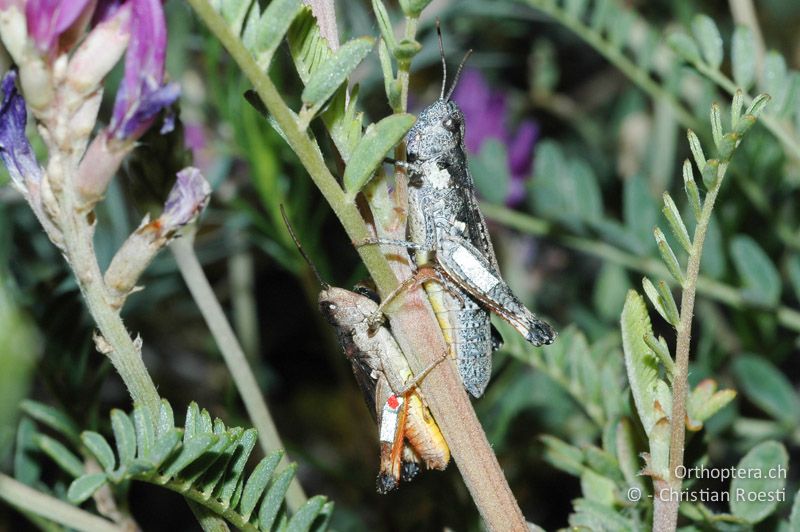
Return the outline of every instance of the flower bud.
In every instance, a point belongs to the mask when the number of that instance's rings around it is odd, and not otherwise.
[[[67,81],[74,90],[80,94],[85,94],[95,91],[108,73],[120,59],[128,44],[130,35],[130,9],[129,4],[125,4],[111,18],[100,23],[90,32],[84,41],[78,48],[70,60],[67,77]]]

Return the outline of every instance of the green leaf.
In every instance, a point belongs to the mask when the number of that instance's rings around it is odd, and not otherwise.
[[[81,439],[84,445],[95,457],[106,472],[110,472],[114,469],[116,461],[114,453],[111,447],[105,438],[99,433],[91,431],[84,431],[81,435]]]
[[[107,482],[107,476],[103,473],[94,473],[81,476],[71,483],[67,492],[67,498],[74,504],[81,504],[89,498],[101,487]]]
[[[381,0],[372,0],[372,6],[383,39],[387,44],[389,49],[394,53],[397,47],[397,42],[391,20],[385,7]]]
[[[280,509],[289,485],[296,471],[296,464],[292,464],[278,476],[272,484],[260,506],[258,519],[259,525],[262,530],[270,530]]]
[[[244,24],[241,36],[241,40],[246,49],[252,53],[255,49],[256,43],[256,38],[259,27],[260,15],[260,8],[258,2],[252,2]]]
[[[259,501],[277,466],[284,455],[280,450],[272,453],[267,457],[260,461],[249,477],[245,485],[241,500],[240,510],[242,515],[248,520]]]
[[[184,441],[179,454],[168,465],[163,474],[166,478],[171,478],[180,473],[187,467],[199,458],[214,444],[218,442],[219,437],[209,434],[202,434],[194,437],[188,441]]]
[[[594,307],[602,318],[609,321],[616,320],[619,314],[619,309],[623,306],[627,291],[630,287],[626,270],[618,265],[612,263],[609,261],[603,263],[595,284],[592,298]]]
[[[588,0],[566,0],[564,3],[564,9],[567,13],[572,19],[581,19],[585,13],[588,2]]]
[[[744,101],[744,97],[741,89],[737,89],[732,98],[731,111],[731,129],[736,130],[740,119],[743,108]]]
[[[394,87],[395,77],[393,65],[385,42],[383,39],[379,39],[379,47],[378,45],[380,63],[384,79],[384,89],[393,111],[397,111],[400,103],[399,98],[399,94],[395,95],[393,85]]]
[[[133,415],[137,446],[137,456],[144,459],[149,453],[155,441],[154,427],[155,423],[154,420],[149,419],[146,409],[141,406],[136,406],[133,411]]]
[[[617,497],[616,488],[614,481],[604,476],[602,476],[589,469],[585,469],[581,477],[581,490],[586,498],[607,507],[613,507],[615,501]]]
[[[698,169],[702,170],[706,165],[706,159],[699,138],[690,128],[687,132],[687,137],[695,163]]]
[[[319,28],[311,10],[308,6],[304,6],[299,14],[295,19],[287,35],[290,51],[297,71],[303,83],[307,84],[312,74],[317,71],[320,67],[328,62],[333,53],[330,48],[326,39],[321,36]]]
[[[162,398],[159,416],[159,420],[157,430],[159,435],[164,434],[175,427],[173,411],[169,402]]]
[[[237,447],[234,451],[232,462],[226,469],[225,478],[218,491],[217,499],[224,504],[228,504],[232,497],[241,478],[248,459],[257,441],[258,434],[255,429],[251,428],[244,431],[243,435],[238,441]]]
[[[172,429],[160,435],[154,444],[147,457],[148,461],[153,464],[153,468],[160,468],[178,446],[181,439],[181,433],[178,429],[173,427]]]
[[[699,45],[706,63],[715,69],[719,69],[724,55],[722,38],[715,22],[708,15],[700,14],[695,17],[692,23],[693,34]]]
[[[787,261],[787,273],[795,293],[795,297],[800,301],[800,255],[795,254]]]
[[[629,418],[623,416],[617,424],[616,436],[615,440],[617,461],[626,483],[632,487],[637,487],[644,489],[642,478],[639,473],[641,468],[634,429]]]
[[[292,516],[286,529],[286,532],[304,532],[308,531],[327,500],[324,496],[318,495],[312,497]]]
[[[32,485],[39,480],[41,472],[41,465],[36,456],[38,453],[38,447],[36,443],[37,432],[35,423],[27,417],[23,417],[19,422],[17,430],[14,453],[14,477],[21,482],[25,484]]]
[[[682,32],[675,32],[667,37],[667,43],[677,54],[685,60],[691,63],[695,63],[700,62],[700,53],[694,41],[689,36]]]
[[[658,381],[658,359],[644,341],[645,334],[652,334],[652,327],[643,298],[635,291],[630,289],[621,316],[621,329],[628,379],[634,399],[637,411],[644,427],[646,434],[650,434],[659,418],[655,410],[654,404],[656,400],[656,388]]]
[[[698,423],[701,425],[692,430],[700,430],[702,424],[725,406],[737,396],[734,390],[728,389],[717,391],[717,383],[712,379],[705,379],[698,384],[690,393],[687,402],[687,415],[692,422]]]
[[[744,456],[736,467],[749,473],[742,478],[738,476],[731,481],[730,494],[730,507],[733,514],[752,524],[758,523],[771,514],[776,508],[779,502],[775,498],[784,488],[786,480],[786,472],[788,468],[788,455],[783,445],[775,441],[766,441],[756,446]],[[752,500],[757,498],[762,498],[762,500]],[[774,476],[780,478],[768,478]],[[753,478],[758,476],[762,478]]]
[[[664,192],[663,196],[664,204],[662,211],[669,223],[673,233],[687,253],[691,253],[691,249],[692,245],[687,231],[676,205],[668,192]]]
[[[670,322],[666,309],[657,289],[650,279],[645,276],[642,280],[642,286],[645,294],[653,306],[666,322]]]
[[[240,35],[245,18],[247,15],[250,2],[244,1],[234,1],[230,2],[223,2],[221,6],[220,13],[234,35]]]
[[[757,95],[748,107],[745,112],[746,115],[752,115],[757,118],[771,99],[770,95],[764,93]]]
[[[580,476],[586,467],[583,464],[583,451],[553,436],[543,434],[540,438],[544,445],[544,459],[555,467],[561,470],[576,476]]]
[[[136,449],[136,435],[134,426],[127,414],[121,410],[114,408],[111,412],[112,429],[114,434],[120,463],[121,466],[125,466],[131,463],[135,457]]]
[[[702,207],[702,202],[700,198],[699,191],[694,176],[691,163],[687,158],[683,165],[683,170],[684,188],[688,199],[696,219],[700,219]]]
[[[784,57],[779,53],[773,50],[768,52],[765,56],[764,61],[764,91],[776,97],[779,102],[780,98],[780,93],[785,85],[787,73],[787,66]]]
[[[711,107],[710,116],[710,120],[712,128],[712,134],[715,145],[719,149],[724,134],[723,131],[720,108],[718,104],[714,103]]]
[[[574,513],[569,516],[569,523],[573,530],[610,531],[628,531],[638,529],[632,522],[621,515],[618,510],[588,499],[581,498],[573,500]]]
[[[368,127],[364,135],[357,145],[345,170],[343,180],[345,190],[352,196],[362,189],[372,175],[385,158],[387,152],[399,142],[415,121],[415,116],[408,114],[391,115]]]
[[[301,0],[272,0],[269,4],[260,18],[255,36],[254,47],[251,51],[254,55],[259,68],[264,71],[268,69],[274,54],[288,30],[300,11],[302,6]]]
[[[507,163],[508,157],[506,147],[499,139],[489,138],[483,144],[480,151],[477,155],[470,158],[469,165],[479,195],[491,203],[502,205],[507,197],[510,178]]]
[[[729,161],[733,154],[733,153],[741,141],[741,135],[735,132],[731,132],[724,135],[720,140],[718,145],[719,159],[723,161]],[[741,121],[740,120],[740,124],[748,122]]]
[[[745,299],[751,303],[769,307],[775,306],[779,301],[781,290],[781,283],[778,271],[764,251],[752,238],[742,235],[737,235],[732,241],[730,246],[732,258],[743,284],[742,294]]]
[[[76,424],[65,414],[53,407],[34,401],[26,399],[20,402],[19,408],[29,416],[39,422],[68,438],[71,442],[76,443],[80,442],[80,432]]]
[[[737,25],[732,38],[732,62],[733,76],[737,85],[744,90],[749,89],[753,83],[755,76],[756,51],[755,40],[752,32],[747,26],[741,25]]]
[[[674,375],[675,369],[675,364],[665,340],[660,336],[657,340],[652,333],[644,335],[644,340],[647,345],[658,358],[661,363],[664,367],[669,380],[671,381]]]
[[[334,93],[358,65],[369,53],[374,45],[374,39],[370,37],[361,37],[347,42],[336,51],[331,58],[312,73],[305,88],[302,93],[301,98],[310,116],[314,115]]]
[[[656,198],[652,195],[647,179],[640,174],[635,174],[624,181],[623,198],[623,218],[627,229],[636,236],[641,246],[639,251],[643,254],[653,248],[653,242],[651,236],[651,228],[658,223],[658,210]]]
[[[422,45],[418,41],[411,39],[402,39],[395,50],[394,53],[399,63],[404,64],[409,64],[413,57],[421,51]]]
[[[39,433],[35,438],[37,444],[40,449],[53,460],[66,472],[76,478],[84,474],[84,466],[81,460],[71,451],[58,441],[48,436]]]
[[[667,242],[664,234],[657,226],[654,230],[654,236],[662,258],[668,269],[679,285],[683,286],[685,279],[683,271],[672,249]]]
[[[800,532],[800,491],[799,489],[795,495],[790,515],[789,524],[789,532]]]
[[[797,426],[800,421],[800,399],[792,384],[782,372],[764,358],[753,355],[745,355],[736,358],[733,364],[733,369],[743,393],[750,401],[774,418],[780,420],[788,426]]]
[[[713,190],[719,183],[720,174],[719,169],[719,160],[715,159],[708,159],[705,164],[702,170],[702,176],[703,182],[707,190]]]

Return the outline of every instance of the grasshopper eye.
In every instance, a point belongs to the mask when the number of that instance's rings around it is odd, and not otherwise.
[[[443,120],[442,124],[444,128],[451,132],[455,132],[459,130],[460,125],[458,120],[451,117],[448,117]]]

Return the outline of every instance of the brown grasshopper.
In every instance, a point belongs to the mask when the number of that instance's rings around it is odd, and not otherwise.
[[[322,286],[318,299],[319,309],[324,318],[335,328],[339,342],[348,360],[370,411],[378,421],[380,446],[380,466],[377,481],[377,491],[382,494],[395,489],[401,481],[410,481],[418,474],[421,462],[429,469],[444,470],[449,462],[450,452],[446,442],[417,389],[418,384],[444,357],[415,377],[397,343],[388,328],[381,326],[374,330],[368,321],[378,310],[377,295],[363,288],[359,288],[360,293],[332,286],[325,282],[299,243],[281,206],[281,211],[290,234],[302,255]]]
[[[455,356],[464,386],[475,397],[481,396],[491,376],[491,354],[500,344],[499,335],[490,327],[489,312],[493,312],[516,328],[528,341],[537,346],[552,343],[557,335],[550,325],[536,317],[513,293],[501,276],[485,220],[479,209],[472,176],[469,171],[464,142],[465,123],[462,111],[450,98],[464,63],[460,65],[451,89],[446,95],[446,67],[440,31],[437,23],[444,76],[439,100],[424,109],[406,136],[407,162],[395,162],[408,170],[409,178],[407,241],[372,239],[355,245],[382,244],[401,246],[415,251],[415,261],[419,269],[416,275],[402,283],[399,288],[385,298],[378,312],[371,319],[373,323],[381,323],[383,307],[403,290],[422,284],[428,295],[451,352]]]

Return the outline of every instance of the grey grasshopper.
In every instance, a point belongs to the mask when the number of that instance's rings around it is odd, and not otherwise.
[[[417,389],[417,384],[437,363],[423,371],[415,378],[399,346],[387,327],[372,330],[369,320],[378,310],[377,295],[362,288],[359,293],[332,286],[324,282],[300,245],[281,207],[287,227],[301,254],[314,272],[323,288],[318,297],[319,309],[324,318],[335,328],[339,342],[351,366],[371,414],[376,418],[379,426],[380,466],[377,481],[377,491],[383,494],[396,488],[401,481],[409,481],[416,477],[423,463],[427,469],[445,470],[450,458],[449,448]]]
[[[381,244],[404,246],[414,251],[418,272],[384,300],[384,304],[401,291],[420,283],[426,291],[452,354],[456,357],[460,374],[466,390],[477,398],[482,395],[491,376],[491,354],[500,344],[499,334],[490,325],[489,311],[493,312],[510,324],[535,346],[553,343],[556,334],[549,324],[539,319],[521,303],[501,277],[486,223],[477,203],[473,179],[469,171],[464,142],[465,123],[462,111],[450,97],[457,83],[463,60],[450,91],[445,94],[446,68],[440,33],[439,38],[444,74],[440,98],[421,112],[406,138],[407,162],[396,162],[407,169],[409,182],[407,241],[377,239],[363,242],[358,245]]]

